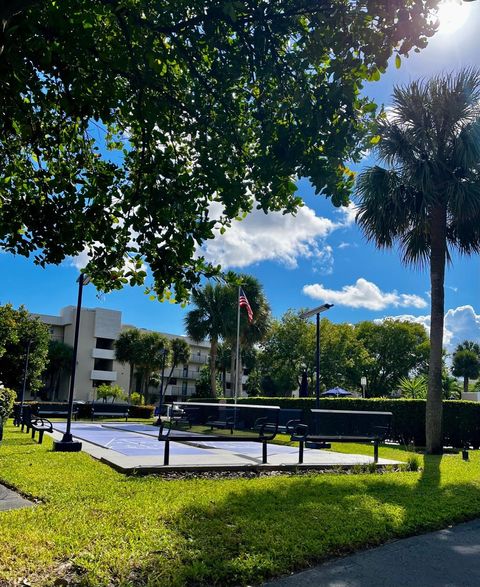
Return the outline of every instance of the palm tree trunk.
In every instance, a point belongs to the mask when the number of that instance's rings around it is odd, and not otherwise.
[[[463,393],[468,393],[469,389],[469,378],[468,376],[464,376],[463,389]]]
[[[128,390],[128,400],[130,403],[130,399],[133,387],[134,367],[134,363],[131,363],[129,364],[130,368],[129,385]]]
[[[218,343],[218,339],[212,337],[211,341],[210,358],[210,383],[211,387],[212,397],[216,397],[216,369],[217,357]]]
[[[234,346],[232,344],[231,349],[232,347],[231,358],[230,380],[230,392],[229,396],[232,397],[234,396],[235,387],[236,381],[235,382],[236,372],[236,358],[235,354],[236,354],[233,350]]]
[[[426,449],[428,454],[441,454],[443,450],[442,417],[443,408],[442,399],[442,361],[444,317],[444,285],[446,254],[446,207],[440,204],[432,210],[430,231],[431,239],[430,268],[431,292],[430,356],[429,367],[428,392],[426,406]]]

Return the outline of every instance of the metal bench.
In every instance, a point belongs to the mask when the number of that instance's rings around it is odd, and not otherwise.
[[[41,417],[49,416],[52,417],[68,417],[68,404],[41,404],[34,407],[35,414]],[[78,414],[78,406],[73,406],[72,414],[75,420],[77,420]]]
[[[378,444],[386,439],[390,431],[392,416],[391,412],[356,411],[312,409],[310,413],[311,425],[297,424],[290,439],[299,442],[299,464],[303,463],[305,443],[348,442],[366,442],[374,444],[374,462],[378,463]]]
[[[294,430],[297,425],[302,423],[303,415],[303,409],[280,409],[278,423],[278,433],[292,434]]]
[[[259,406],[204,404],[191,402],[187,409],[195,407],[195,424],[210,426],[215,422],[226,423],[232,421],[233,427],[227,426],[230,431],[229,435],[216,434],[212,435],[202,434],[195,434],[169,437],[173,427],[171,422],[160,422],[158,440],[165,442],[164,455],[164,466],[169,465],[170,451],[170,442],[175,442],[195,444],[205,442],[257,442],[262,444],[262,463],[266,465],[268,457],[268,442],[274,439],[278,430],[278,416],[281,409],[277,406]],[[242,435],[234,435],[233,430],[242,430]]]
[[[125,418],[125,421],[128,421],[129,411],[129,406],[126,404],[114,404],[103,402],[93,402],[91,406],[91,417],[92,421],[97,417],[120,417]]]
[[[24,405],[21,414],[18,415],[19,421],[22,433],[26,427],[27,434],[31,429],[31,436],[34,440],[37,431],[39,434],[38,440],[41,445],[43,441],[43,436],[45,432],[53,432],[53,428],[52,424],[48,419],[37,416],[29,405]]]

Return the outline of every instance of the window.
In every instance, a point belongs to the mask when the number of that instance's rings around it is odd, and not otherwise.
[[[97,338],[96,341],[96,348],[100,349],[113,350],[114,341],[113,339],[101,338]]]

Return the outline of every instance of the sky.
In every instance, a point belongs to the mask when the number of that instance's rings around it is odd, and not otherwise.
[[[430,307],[428,272],[402,265],[397,251],[377,251],[373,244],[367,243],[354,222],[354,209],[336,209],[324,196],[315,196],[307,179],[298,181],[298,193],[306,203],[295,216],[256,211],[241,222],[235,222],[227,233],[206,244],[205,253],[209,260],[222,263],[223,267],[252,274],[262,282],[274,316],[279,318],[286,310],[313,307],[325,302],[335,304],[327,315],[332,321],[354,323],[364,320],[381,320],[387,317],[399,317],[419,322],[428,328]],[[388,108],[393,85],[402,85],[416,79],[469,66],[480,66],[480,2],[464,3],[448,0],[441,13],[440,30],[421,53],[412,53],[397,70],[392,63],[380,81],[368,84],[363,92]],[[70,259],[61,264],[44,269],[35,266],[31,260],[0,253],[0,305],[9,302],[17,307],[22,304],[30,311],[35,313],[58,314],[62,307],[76,303],[79,261]],[[461,258],[457,256],[447,269],[445,285],[445,344],[449,350],[464,339],[480,340],[480,257]],[[184,334],[184,318],[188,309],[177,305],[149,300],[142,287],[126,287],[123,291],[104,294],[97,292],[91,284],[84,289],[84,306],[122,310],[124,323],[175,334]],[[363,164],[371,163],[367,157]]]

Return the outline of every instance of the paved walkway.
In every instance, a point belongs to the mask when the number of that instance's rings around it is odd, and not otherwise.
[[[264,587],[476,587],[480,586],[480,519],[448,529],[390,543],[384,546],[332,561],[315,568],[275,581],[267,583]]]
[[[34,504],[21,496],[17,493],[11,490],[0,484],[0,512],[15,509],[26,507],[30,507],[34,505]]]

